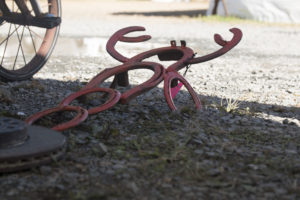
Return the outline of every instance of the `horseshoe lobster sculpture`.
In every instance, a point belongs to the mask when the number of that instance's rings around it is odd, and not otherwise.
[[[215,33],[214,40],[221,48],[213,53],[200,57],[196,57],[194,51],[190,48],[186,46],[186,42],[182,40],[179,46],[172,40],[170,46],[158,48],[143,52],[130,58],[123,55],[114,48],[118,42],[143,42],[152,38],[148,35],[143,35],[136,37],[130,37],[124,36],[129,33],[139,31],[145,31],[145,27],[133,26],[122,29],[113,34],[107,43],[106,49],[111,56],[123,64],[115,67],[105,69],[93,78],[90,81],[83,89],[70,95],[61,101],[58,106],[35,114],[24,121],[28,124],[32,124],[40,118],[55,112],[70,111],[75,111],[78,113],[75,118],[68,122],[57,125],[53,129],[58,131],[62,131],[77,125],[86,119],[88,115],[95,114],[108,109],[119,103],[125,104],[135,97],[150,90],[155,87],[164,80],[164,95],[169,108],[173,111],[177,109],[174,103],[173,98],[180,89],[180,87],[184,85],[194,101],[196,109],[201,109],[201,103],[195,91],[188,82],[178,71],[192,64],[196,64],[208,61],[223,55],[236,46],[240,41],[242,37],[242,33],[240,29],[236,28],[229,29],[233,34],[232,40],[228,41],[224,40],[221,35]],[[77,106],[70,106],[71,102],[85,95],[96,92],[107,93],[109,96],[107,101],[103,104],[97,107],[92,108],[88,110]],[[116,86],[128,86],[129,82],[128,71],[137,69],[148,69],[154,72],[153,76],[149,80],[122,93],[116,90]],[[144,60],[157,55],[160,61],[177,61],[166,68],[160,63],[144,61]],[[114,77],[109,89],[99,86],[110,77]]]

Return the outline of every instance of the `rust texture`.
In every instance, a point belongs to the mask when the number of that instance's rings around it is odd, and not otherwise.
[[[242,38],[242,33],[240,29],[236,28],[229,29],[233,34],[232,40],[228,41],[224,40],[220,34],[214,34],[214,40],[221,48],[214,52],[204,56],[196,57],[194,51],[188,47],[185,41],[180,41],[180,45],[177,45],[176,41],[171,41],[170,46],[158,48],[146,51],[129,58],[117,51],[115,47],[118,42],[143,42],[152,38],[148,35],[143,35],[136,37],[127,37],[126,34],[138,31],[145,31],[145,27],[135,26],[131,26],[120,30],[113,34],[107,43],[106,48],[108,53],[114,58],[123,64],[115,67],[105,69],[93,78],[83,89],[68,96],[55,108],[49,109],[33,115],[26,120],[27,124],[31,124],[44,116],[54,112],[71,111],[76,111],[78,114],[73,120],[53,127],[54,130],[62,131],[77,125],[86,119],[88,115],[95,114],[108,109],[119,103],[125,104],[135,97],[155,87],[163,81],[164,83],[164,95],[169,108],[173,111],[177,109],[174,103],[173,99],[182,86],[185,86],[187,90],[190,94],[195,104],[195,109],[201,109],[201,102],[196,93],[189,83],[178,71],[192,64],[196,64],[208,61],[223,55],[236,46]],[[88,110],[80,107],[70,106],[70,103],[74,100],[87,94],[101,92],[108,94],[108,100],[103,104]],[[126,87],[130,84],[128,71],[137,69],[148,69],[153,71],[154,75],[147,81],[122,93],[116,90],[117,86],[122,86]],[[177,61],[166,68],[159,63],[144,61],[144,60],[157,55],[160,61]],[[115,77],[109,88],[104,88],[100,85],[110,77]]]

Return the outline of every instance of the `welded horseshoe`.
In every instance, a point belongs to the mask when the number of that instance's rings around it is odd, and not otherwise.
[[[143,27],[136,26],[132,27],[128,27],[120,30],[115,33],[109,40],[106,47],[108,52],[111,56],[125,64],[130,64],[128,63],[134,64],[138,62],[141,62],[146,59],[153,56],[158,56],[160,60],[174,60],[178,61],[170,66],[178,71],[186,66],[186,61],[191,59],[194,57],[194,53],[192,49],[188,48],[185,41],[181,41],[181,46],[176,46],[176,41],[171,41],[171,46],[159,48],[147,51],[139,54],[131,58],[127,58],[116,50],[115,46],[118,41],[127,42],[142,42],[150,39],[152,37],[148,35],[144,35],[136,37],[125,37],[124,35],[131,32],[138,31],[143,31],[146,29]],[[114,84],[125,87],[129,85],[128,71],[121,72],[116,75],[114,80]],[[124,98],[121,99],[124,100]]]
[[[109,94],[109,98],[105,103],[93,108],[88,109],[88,114],[90,115],[98,113],[108,109],[112,107],[119,102],[121,95],[119,91],[109,88],[91,88],[89,89],[81,90],[77,92],[73,93],[64,99],[60,102],[59,106],[64,107],[68,105],[73,101],[78,98],[84,95],[90,94],[91,93],[102,92],[107,93]]]
[[[180,81],[186,88],[190,94],[195,104],[197,110],[201,109],[201,103],[196,93],[189,83],[188,83],[186,79],[178,73],[174,71],[175,72],[166,72],[164,75],[164,94],[168,105],[171,110],[173,111],[177,110],[172,97],[171,86],[171,85],[174,80],[176,81]]]
[[[149,35],[144,35],[136,37],[127,37],[123,36],[125,35],[132,32],[141,31],[145,31],[145,29],[144,27],[136,26],[132,26],[134,27],[130,27],[124,28],[118,31],[111,36],[107,43],[106,48],[107,51],[112,57],[121,62],[126,62],[130,59],[120,54],[115,48],[115,46],[118,41],[125,42],[142,42],[151,39],[151,36]]]
[[[120,102],[124,104],[131,100],[133,98],[151,89],[156,86],[163,80],[163,76],[164,68],[163,66],[157,63],[149,62],[136,62],[138,63],[130,64],[125,64],[112,68],[106,69],[93,78],[83,89],[83,91],[90,88],[99,87],[99,85],[109,78],[128,71],[138,69],[148,69],[153,71],[154,73],[152,77],[150,79],[143,83],[128,90],[121,94]],[[112,87],[115,87],[115,84],[112,84]]]
[[[25,120],[25,123],[31,125],[38,120],[43,117],[50,114],[58,112],[67,111],[76,111],[77,113],[77,115],[71,120],[67,122],[57,125],[51,129],[58,131],[63,131],[65,130],[73,127],[76,126],[85,120],[88,116],[88,111],[80,107],[70,106],[63,106],[65,107],[60,106],[58,107],[52,108],[42,111],[31,116]]]
[[[153,56],[158,56],[160,60],[175,60],[176,62],[169,66],[167,69],[171,69],[175,71],[178,71],[183,68],[187,65],[186,62],[194,57],[194,53],[193,50],[187,47],[183,46],[172,46],[172,45],[168,47],[164,47],[151,50],[141,53],[133,57],[128,60],[128,63],[140,62],[144,60]],[[174,56],[172,58],[172,55],[176,55]]]
[[[107,44],[107,50],[113,57],[122,62],[136,64],[134,63],[141,62],[150,57],[157,55],[160,60],[163,61],[175,60],[176,62],[168,67],[167,68],[164,73],[164,79],[165,85],[164,92],[169,106],[171,110],[175,110],[176,108],[172,99],[172,96],[176,95],[175,93],[172,95],[171,89],[178,80],[184,85],[185,85],[192,97],[198,110],[201,106],[200,101],[195,92],[186,80],[180,75],[176,72],[188,65],[207,61],[220,56],[224,54],[230,50],[239,43],[242,37],[242,33],[238,28],[229,29],[234,35],[231,41],[225,41],[220,34],[215,34],[214,39],[216,43],[223,47],[215,52],[205,56],[194,58],[195,55],[192,49],[188,48],[185,41],[181,41],[181,46],[177,46],[175,41],[171,41],[171,46],[154,49],[141,53],[131,58],[128,58],[122,55],[115,49],[115,45],[118,41],[129,42],[137,42],[146,41],[152,37],[143,35],[143,36],[132,38],[125,38],[124,35],[131,32],[136,31],[143,31],[146,29],[142,27],[130,27],[119,30],[112,37]],[[126,70],[121,73],[116,74],[113,84],[125,86],[129,85],[128,73]],[[127,98],[123,96],[122,101]]]
[[[89,114],[94,114],[110,108],[119,102],[126,103],[135,97],[157,86],[160,82],[164,81],[164,93],[168,106],[173,111],[177,109],[174,103],[173,98],[180,89],[183,84],[190,94],[194,102],[197,109],[201,109],[201,103],[195,91],[184,77],[177,72],[190,64],[201,63],[218,57],[226,53],[238,44],[242,38],[242,31],[236,28],[229,29],[233,34],[232,40],[228,41],[224,40],[220,34],[214,34],[214,40],[222,48],[212,53],[201,57],[195,57],[195,53],[191,48],[187,47],[185,41],[180,41],[181,45],[177,46],[175,41],[171,41],[171,46],[153,49],[139,54],[130,58],[123,55],[115,49],[116,42],[143,42],[152,38],[148,35],[143,35],[135,37],[126,37],[125,35],[132,32],[141,31],[145,31],[145,27],[134,26],[122,29],[116,32],[108,41],[106,47],[108,53],[117,60],[124,64],[104,70],[96,76],[80,91],[72,94],[67,97],[60,103],[58,107],[53,108],[37,113],[26,119],[26,124],[31,124],[43,117],[52,113],[66,111],[77,111],[76,117],[68,122],[57,125],[52,129],[62,131],[77,125],[86,119]],[[104,92],[110,95],[108,100],[102,105],[87,110],[83,108],[69,105],[72,101],[84,95],[96,92]],[[141,84],[130,89],[122,94],[114,89],[117,85],[122,86],[129,86],[128,71],[136,69],[148,69],[153,71],[154,75],[148,80]],[[144,60],[157,55],[160,61],[177,61],[165,69],[161,64],[153,62],[145,62]],[[99,85],[112,76],[115,76],[110,88],[100,88]],[[0,7],[4,7],[1,2]],[[176,87],[179,81],[180,85]]]

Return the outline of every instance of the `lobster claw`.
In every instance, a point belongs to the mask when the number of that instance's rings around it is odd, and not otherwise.
[[[222,48],[210,54],[200,57],[194,58],[188,61],[187,64],[193,64],[205,62],[213,59],[223,55],[229,51],[233,48],[241,41],[243,34],[241,30],[237,28],[233,28],[229,31],[233,33],[233,36],[231,40],[229,41],[224,40],[222,36],[218,34],[215,34],[214,37],[215,42],[221,46],[222,46]]]
[[[231,31],[234,35],[231,41],[229,41],[229,42],[223,39],[221,35],[217,34],[214,35],[214,38],[215,42],[221,46],[224,46],[230,43],[230,45],[236,44],[235,45],[240,41],[242,37],[242,33],[240,29],[236,28],[232,28],[231,30],[230,28],[230,33]]]

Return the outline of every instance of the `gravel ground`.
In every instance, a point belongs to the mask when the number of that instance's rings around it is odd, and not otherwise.
[[[47,64],[32,80],[12,83],[0,83],[0,116],[11,116],[23,119],[38,111],[55,106],[67,95],[78,90],[104,68],[119,65],[104,51],[105,43],[110,35],[118,29],[131,25],[143,25],[154,38],[144,44],[124,44],[117,46],[124,54],[133,55],[149,49],[168,45],[170,39],[185,39],[189,47],[193,48],[200,55],[209,53],[219,47],[213,42],[213,33],[219,33],[229,40],[231,33],[227,31],[232,27],[240,27],[244,34],[242,42],[228,54],[212,61],[191,67],[186,77],[198,94],[204,106],[200,112],[195,112],[184,89],[179,93],[176,102],[180,108],[178,112],[172,114],[165,103],[161,84],[147,93],[140,96],[125,105],[119,104],[107,111],[91,116],[82,124],[73,129],[62,132],[69,139],[66,155],[63,160],[50,165],[19,173],[0,175],[0,199],[150,199],[300,199],[300,66],[299,62],[300,26],[296,25],[268,24],[248,22],[241,22],[233,20],[228,22],[204,21],[198,18],[167,16],[146,16],[150,4],[118,2],[123,8],[117,8],[115,2],[91,5],[82,17],[74,15],[83,4],[78,1],[65,1],[63,5],[65,15],[60,38],[54,53]],[[138,70],[130,74],[132,86],[140,83],[152,74],[148,71]],[[179,10],[191,10],[184,4],[176,4]],[[161,6],[167,4],[153,4],[162,10],[175,9]],[[54,123],[54,119],[45,119],[42,125]],[[119,14],[125,10],[138,12]],[[204,9],[206,4],[198,3],[199,7]],[[106,7],[106,12],[97,9]]]

